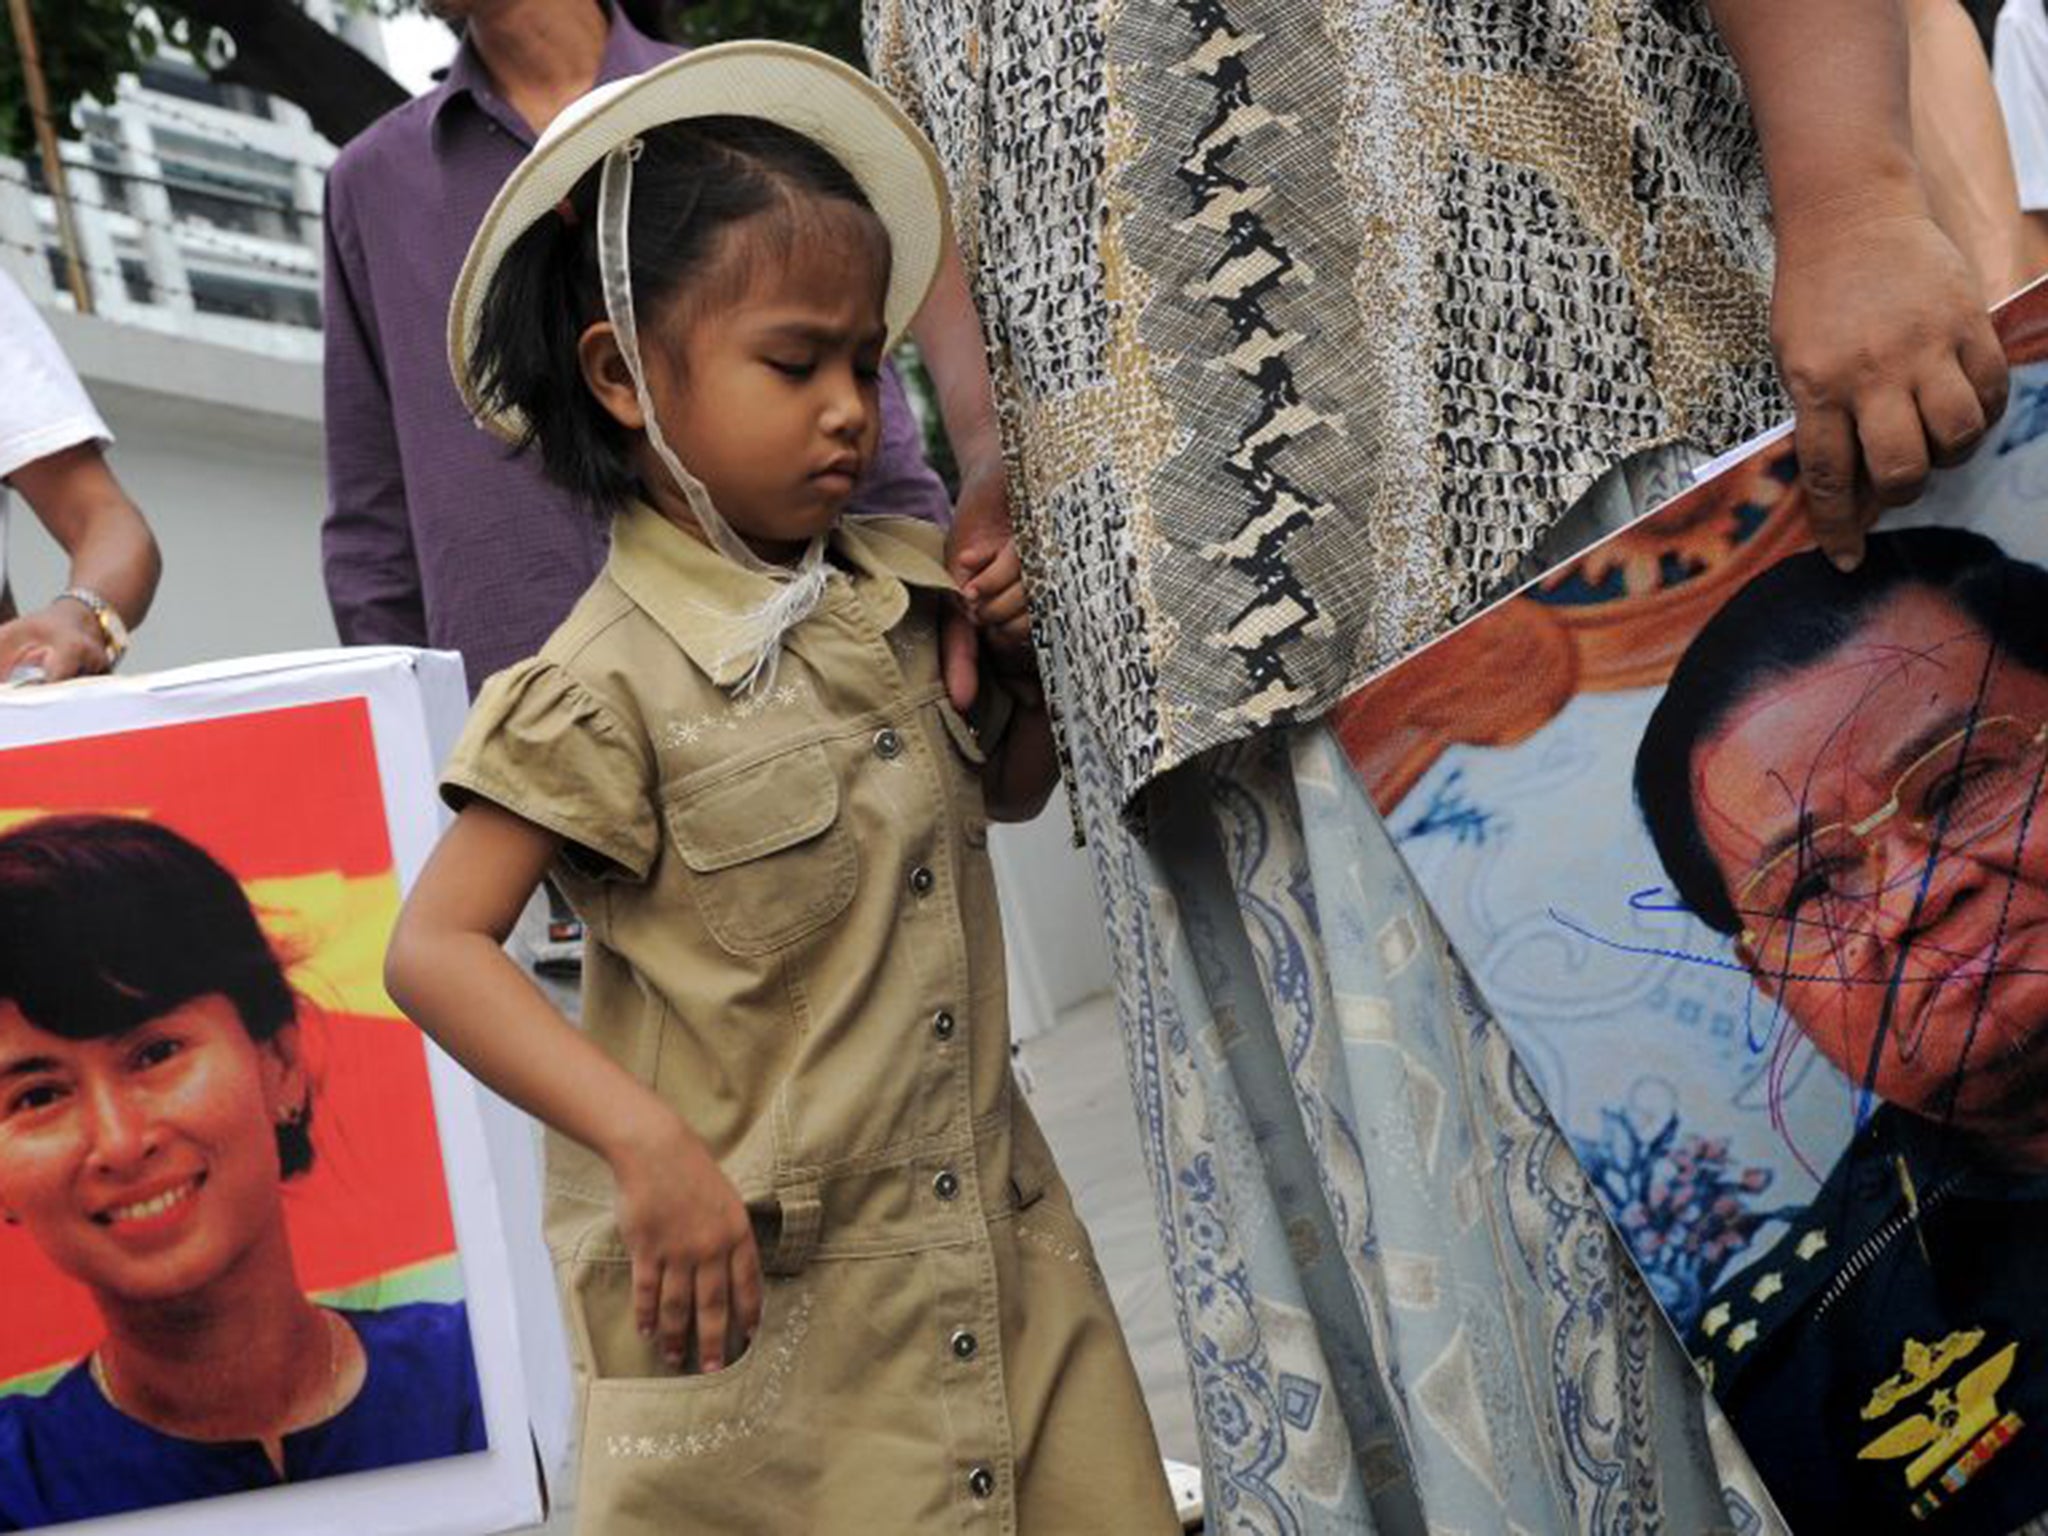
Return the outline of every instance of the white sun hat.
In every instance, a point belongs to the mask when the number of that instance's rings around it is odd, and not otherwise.
[[[891,246],[891,274],[883,311],[890,345],[899,339],[926,297],[943,254],[947,219],[945,185],[935,154],[920,130],[865,76],[826,55],[789,44],[751,41],[718,45],[679,56],[645,72],[599,87],[564,109],[500,190],[478,230],[458,278],[449,314],[449,354],[458,389],[477,423],[514,442],[526,435],[520,413],[487,405],[476,393],[470,365],[485,299],[504,255],[539,219],[551,217],[587,172],[602,165],[595,236],[605,309],[635,389],[646,436],[711,546],[736,565],[770,581],[770,594],[750,611],[733,615],[732,659],[741,660],[737,685],[743,691],[772,682],[783,637],[814,610],[828,581],[825,534],[815,535],[794,567],[765,562],[729,527],[701,483],[666,443],[641,357],[630,272],[629,234],[633,171],[645,133],[678,120],[735,115],[769,121],[814,141],[851,173],[885,227]]]
[[[719,44],[684,53],[647,71],[599,86],[560,112],[498,192],[475,235],[454,289],[447,325],[450,362],[461,397],[478,423],[511,440],[522,435],[517,413],[491,412],[474,392],[469,366],[485,297],[505,253],[536,221],[553,213],[585,174],[614,151],[663,124],[694,117],[729,115],[763,118],[818,142],[854,176],[884,225],[891,243],[891,275],[884,308],[890,346],[899,340],[928,293],[943,251],[948,217],[946,184],[931,144],[905,114],[867,77],[831,56],[792,44],[751,40]]]

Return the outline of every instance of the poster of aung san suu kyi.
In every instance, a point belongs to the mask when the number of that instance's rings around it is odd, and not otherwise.
[[[435,826],[425,743],[404,710],[412,663],[392,657],[227,681],[154,691],[148,681],[12,696],[0,710],[0,1459],[0,1530],[34,1530],[145,1515],[154,1531],[483,1531],[538,1513],[506,1271],[473,1102],[383,993],[380,966],[408,864]],[[376,715],[390,751],[409,746],[422,789],[389,799]]]
[[[2048,292],[2037,288],[2000,312],[2013,372],[2009,408],[1967,465],[1937,473],[1924,500],[1882,519],[1858,570],[1838,572],[1809,543],[1790,437],[1781,435],[1371,682],[1339,714],[1347,754],[1571,1145],[1607,1213],[1792,1527],[1803,1536],[1900,1531],[1999,1536],[2048,1511],[2048,803]]]

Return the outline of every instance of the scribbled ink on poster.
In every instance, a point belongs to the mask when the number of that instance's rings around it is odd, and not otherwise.
[[[1924,501],[1883,521],[1859,571],[1836,572],[1807,539],[1790,438],[1782,435],[1396,667],[1345,702],[1337,722],[1348,753],[1482,991],[1501,1017],[1618,1230],[1795,1530],[2003,1533],[2048,1511],[2048,803],[2048,290],[2036,289],[2000,312],[2014,369],[2010,407],[1968,466],[1938,474]]]

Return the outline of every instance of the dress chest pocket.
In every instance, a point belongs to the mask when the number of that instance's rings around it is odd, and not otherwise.
[[[813,743],[686,788],[665,804],[669,835],[691,876],[689,885],[708,929],[722,948],[741,956],[764,955],[814,934],[843,913],[856,893],[858,852],[841,812],[839,785],[824,744]]]

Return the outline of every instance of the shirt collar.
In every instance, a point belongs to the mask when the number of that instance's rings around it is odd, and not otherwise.
[[[675,54],[677,48],[644,35],[612,0],[599,0],[610,21],[595,85],[645,71]],[[482,110],[500,100],[481,59],[469,38],[465,36],[443,80],[432,93],[431,118],[437,127],[452,103],[461,99]],[[531,139],[531,130],[520,124],[522,137]]]
[[[752,660],[735,644],[743,619],[773,593],[771,578],[740,568],[642,502],[635,501],[614,517],[608,573],[621,590],[658,625],[717,687],[728,687],[746,675]],[[950,593],[956,590],[938,557],[943,535],[931,525],[896,517],[841,518],[830,537],[827,555],[853,574],[855,590],[885,634],[908,612],[910,587]]]

